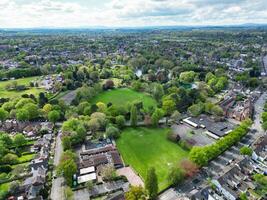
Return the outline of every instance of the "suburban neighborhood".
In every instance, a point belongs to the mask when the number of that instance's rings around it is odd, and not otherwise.
[[[266,12],[266,2],[260,1],[227,1],[153,1],[107,1],[72,1],[60,0],[25,1],[14,0],[0,2],[0,7],[3,11],[17,7],[25,12],[13,12],[12,16],[33,13],[26,21],[30,24],[32,20],[39,26],[38,18],[46,16],[40,28],[5,28],[0,12],[0,200],[267,200],[267,25],[263,23],[250,23],[234,24],[229,21],[215,25],[200,24],[200,17],[212,12],[211,20],[220,13],[225,18],[231,13],[235,13],[234,22],[241,13],[241,6],[251,5],[251,11],[257,6],[262,7],[261,14]],[[88,17],[88,13],[100,11],[99,4],[106,8],[110,7],[112,26],[72,26],[71,22],[90,19],[101,20],[108,20],[106,15]],[[167,15],[169,19],[182,14],[186,25],[153,25],[155,21],[161,22]],[[52,17],[55,24],[60,18],[62,25],[57,28],[44,23]],[[205,2],[205,8],[194,16],[186,13],[201,6]],[[136,26],[130,23],[132,17],[140,20]],[[118,21],[113,18],[119,14],[123,19],[117,26]],[[70,18],[63,18],[68,13],[72,13]],[[10,16],[9,23],[16,23]],[[190,26],[190,20],[197,20]],[[14,17],[21,23],[20,17]],[[124,9],[130,4],[129,10]],[[138,4],[138,10],[133,11]],[[146,25],[142,26],[143,19]]]

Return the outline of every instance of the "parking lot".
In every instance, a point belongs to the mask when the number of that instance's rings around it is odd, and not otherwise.
[[[178,136],[180,136],[182,140],[191,139],[192,139],[197,143],[194,145],[200,146],[204,146],[213,143],[215,140],[205,134],[205,130],[201,129],[196,129],[185,124],[174,124],[172,127],[173,132],[180,135]],[[192,131],[195,133],[193,134],[189,133]]]

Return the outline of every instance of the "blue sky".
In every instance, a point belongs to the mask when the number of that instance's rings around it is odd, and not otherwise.
[[[137,26],[156,26],[160,25],[164,26],[171,25],[215,25],[253,23],[267,23],[267,0],[0,0],[0,28],[21,28],[44,27],[79,27],[102,26],[114,27]]]

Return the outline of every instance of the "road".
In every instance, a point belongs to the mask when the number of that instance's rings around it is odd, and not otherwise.
[[[254,115],[254,122],[252,126],[252,129],[256,129],[257,131],[257,132],[256,136],[260,136],[264,134],[264,130],[263,130],[260,122],[261,120],[261,114],[263,111],[264,106],[265,102],[267,99],[267,92],[266,92],[262,94],[260,98],[256,101],[254,108],[255,109],[254,112],[255,112]]]
[[[262,60],[262,68],[261,72],[266,74],[264,75],[267,75],[267,74],[267,55],[263,57]]]
[[[63,177],[58,177],[54,179],[53,179],[52,183],[51,194],[51,199],[54,200],[63,200],[64,198],[64,186],[63,188],[64,181]],[[56,138],[55,152],[54,161],[54,166],[57,166],[59,163],[62,152],[63,154],[63,149],[61,143],[61,141],[60,134],[61,136],[60,132]],[[55,170],[54,171],[55,173]]]

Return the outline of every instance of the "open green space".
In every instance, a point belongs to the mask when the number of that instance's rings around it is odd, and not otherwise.
[[[7,91],[6,88],[7,85],[12,83],[13,82],[17,82],[18,85],[22,85],[29,86],[29,83],[32,81],[36,80],[39,77],[26,77],[28,78],[23,78],[12,80],[4,81],[0,81],[0,97],[11,98],[19,97],[23,94],[31,94],[38,95],[39,93],[44,91],[44,89],[42,88],[38,88],[34,87],[26,90],[20,91],[11,90],[13,91]]]
[[[145,179],[147,171],[149,167],[155,167],[158,179],[159,185],[159,190],[161,191],[167,188],[170,184],[168,181],[168,176],[170,168],[181,160],[187,157],[189,152],[184,150],[176,144],[171,142],[166,138],[169,130],[168,128],[148,128],[141,127],[137,128],[128,128],[123,131],[120,137],[116,142],[119,150],[123,158],[125,163],[133,167],[136,172],[144,179]]]
[[[118,106],[125,105],[128,103],[130,103],[136,101],[142,101],[145,107],[156,106],[156,101],[150,96],[144,93],[137,92],[130,89],[124,88],[119,88],[121,89],[116,89],[105,91],[101,93],[92,99],[92,103],[102,102],[107,104],[107,103],[111,102],[114,105]]]
[[[19,163],[29,162],[30,161],[34,158],[36,154],[34,153],[32,154],[30,154],[24,155],[18,158]]]

